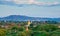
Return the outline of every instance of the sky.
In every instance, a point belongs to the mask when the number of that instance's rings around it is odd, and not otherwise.
[[[60,0],[0,0],[0,17],[3,17],[11,15],[21,15],[33,17],[45,17],[56,18],[60,18]]]

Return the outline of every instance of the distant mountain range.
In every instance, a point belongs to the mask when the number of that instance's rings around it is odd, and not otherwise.
[[[56,21],[60,22],[60,18],[47,18],[35,17],[31,17],[19,15],[11,15],[9,16],[0,18],[0,21],[4,21],[2,20],[9,21],[29,21],[27,20],[36,21]]]

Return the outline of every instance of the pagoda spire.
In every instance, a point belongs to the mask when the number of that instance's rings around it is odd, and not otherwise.
[[[28,27],[30,26],[31,22],[29,19],[26,26],[26,31],[28,31]]]

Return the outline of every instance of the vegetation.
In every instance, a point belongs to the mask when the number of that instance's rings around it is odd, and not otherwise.
[[[43,22],[44,23],[40,22],[37,22],[35,21],[30,24],[31,25],[27,27],[26,24],[27,26],[27,21],[23,22],[24,21],[20,22],[13,22],[9,21],[11,22],[0,22],[0,36],[60,36],[60,27],[59,26],[60,24],[55,22],[55,23],[52,24],[52,22],[51,24],[49,20],[49,23]],[[28,29],[28,30],[25,29],[29,28]]]

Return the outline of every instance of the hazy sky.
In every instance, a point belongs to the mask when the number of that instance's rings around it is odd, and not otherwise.
[[[2,17],[12,15],[23,15],[35,17],[60,17],[60,0],[0,0],[0,17]]]

